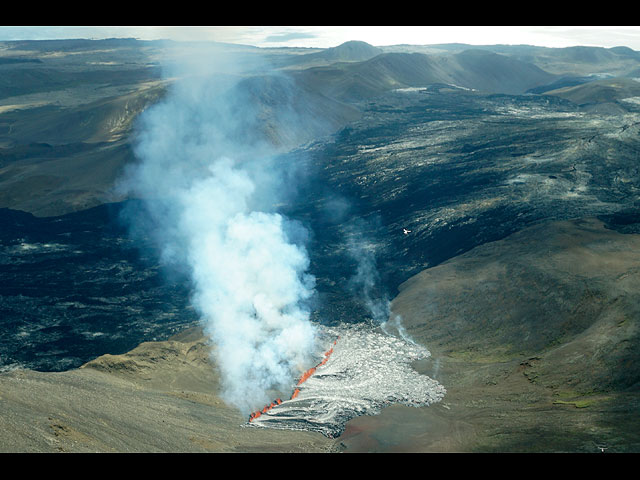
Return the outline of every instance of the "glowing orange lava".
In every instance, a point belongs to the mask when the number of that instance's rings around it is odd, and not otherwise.
[[[324,357],[322,361],[314,367],[311,368],[302,374],[297,384],[298,386],[304,382],[315,373],[316,369],[320,366],[325,364],[328,360],[330,356],[333,352],[333,347],[324,353]],[[282,403],[282,399],[276,399],[276,400],[262,409],[252,413],[249,417],[249,422],[252,421],[273,408],[274,407]],[[290,398],[292,400],[296,398],[300,392],[300,388],[295,388]],[[333,343],[334,347],[337,342],[337,338]]]

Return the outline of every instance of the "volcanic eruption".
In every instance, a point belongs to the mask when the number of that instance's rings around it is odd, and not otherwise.
[[[168,274],[186,274],[192,287],[191,301],[214,345],[215,362],[221,370],[222,398],[246,414],[268,401],[269,391],[286,389],[301,365],[309,364],[315,343],[315,327],[310,321],[309,301],[314,294],[315,278],[307,271],[310,263],[304,242],[308,236],[304,226],[280,213],[277,206],[290,194],[288,182],[296,166],[276,158],[278,150],[255,129],[260,111],[250,100],[240,80],[230,89],[225,76],[216,71],[216,52],[205,51],[198,62],[177,62],[165,67],[172,80],[164,99],[143,112],[138,120],[135,152],[138,162],[127,170],[120,186],[126,193],[143,199],[142,207],[132,206],[128,213],[133,233],[143,231],[155,239],[161,253],[161,260]],[[286,112],[287,105],[273,107]],[[278,119],[284,124],[287,119],[283,116]]]
[[[309,271],[310,262],[306,247],[309,234],[301,223],[284,215],[278,206],[293,199],[291,180],[296,169],[295,156],[280,156],[272,144],[255,130],[265,106],[253,104],[240,81],[233,87],[219,85],[217,72],[210,70],[213,58],[208,56],[206,62],[172,66],[170,72],[175,78],[163,100],[143,112],[138,121],[135,151],[138,162],[128,169],[122,185],[128,194],[143,198],[142,209],[128,212],[133,232],[142,230],[156,239],[167,274],[187,275],[191,288],[191,302],[213,344],[212,354],[221,374],[221,398],[248,416],[251,426],[315,430],[330,436],[338,434],[348,419],[356,415],[376,413],[382,407],[394,402],[427,406],[445,393],[438,383],[411,370],[409,362],[430,355],[425,348],[388,335],[379,329],[388,319],[389,301],[374,295],[379,283],[372,250],[361,247],[360,236],[351,236],[351,252],[358,264],[354,291],[361,292],[376,324],[330,329],[310,320],[310,303],[315,292],[315,278]],[[302,365],[312,365],[314,353],[318,352],[319,338],[334,341],[319,363],[300,374]],[[288,392],[294,386],[289,400],[273,399],[273,392]],[[286,128],[286,117],[280,117],[280,128]],[[288,119],[300,123],[301,117]]]
[[[300,392],[299,386],[315,373],[317,368],[327,363],[330,357],[333,352],[333,347],[324,353],[324,357],[322,361],[315,366],[311,368],[304,372],[298,381],[297,385],[292,394],[290,398],[292,400],[296,398]],[[259,410],[252,413],[249,418],[249,422],[252,421],[273,408],[278,405],[282,404],[282,400],[279,398],[272,402],[268,405],[264,406],[262,410]],[[336,345],[337,339],[333,341],[333,345]]]
[[[343,431],[347,422],[358,415],[376,415],[381,409],[394,403],[415,407],[427,406],[442,399],[445,393],[444,387],[438,382],[413,370],[412,362],[430,357],[427,349],[415,343],[386,333],[380,328],[364,323],[342,324],[335,327],[319,327],[318,339],[334,338],[333,346],[325,352],[322,361],[304,372],[299,378],[289,399],[281,402],[275,401],[250,416],[247,426],[282,429],[316,431],[331,438],[339,436]]]

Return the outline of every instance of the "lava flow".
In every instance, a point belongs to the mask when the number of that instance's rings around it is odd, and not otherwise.
[[[302,374],[297,384],[299,386],[315,373],[316,369],[326,363],[333,352],[333,347],[324,353],[324,357],[322,361]],[[262,409],[252,413],[249,417],[249,422],[250,422],[267,412],[276,406],[281,404],[282,400],[278,398],[273,402]],[[300,391],[299,387],[295,389],[290,398],[291,401],[296,398]],[[334,347],[337,344],[337,338],[333,343]]]

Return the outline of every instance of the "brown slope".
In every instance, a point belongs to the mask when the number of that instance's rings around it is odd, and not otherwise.
[[[467,50],[453,56],[455,64],[450,67],[456,83],[466,87],[493,93],[522,94],[531,88],[551,82],[555,76],[530,63],[506,56],[482,50]]]
[[[639,315],[640,283],[640,235],[623,234],[607,229],[597,219],[543,224],[516,233],[501,241],[489,243],[435,267],[425,270],[400,286],[400,293],[393,303],[394,311],[402,315],[409,330],[427,344],[441,351],[471,358],[511,358],[521,355],[557,355],[576,342],[582,345],[584,359],[578,364],[567,361],[563,374],[573,371],[573,386],[588,390],[632,389],[640,380],[640,369],[612,372],[611,365],[626,362],[631,350],[619,350],[620,343],[637,342],[635,320]],[[612,330],[610,336],[601,338],[599,332],[606,325],[622,328]]]
[[[332,450],[334,442],[317,433],[245,428],[246,419],[218,397],[218,372],[209,359],[209,346],[200,331],[185,332],[167,341],[144,343],[127,354],[102,356],[75,370],[49,373],[22,370],[0,373],[0,452],[320,452]]]
[[[446,83],[451,80],[450,76],[426,55],[417,53],[384,53],[366,61],[354,63],[336,63],[329,66],[310,68],[296,74],[299,84],[304,85],[309,89],[343,102],[351,103],[369,99],[392,89],[416,86],[423,86],[434,83]]]
[[[608,79],[595,81],[575,86],[561,88],[545,92],[546,95],[552,95],[569,100],[581,106],[592,104],[614,102],[627,98],[636,97],[640,97],[640,82],[630,78],[619,77],[619,78]]]
[[[551,82],[556,77],[531,64],[502,55],[480,50],[470,50],[453,55],[428,55],[420,53],[402,53],[398,52],[384,53],[362,62],[350,63],[337,63],[327,66],[311,68],[297,73],[300,83],[329,97],[346,102],[356,102],[368,99],[387,91],[398,88],[421,87],[436,83],[451,83],[468,88],[494,93],[520,94],[533,87]]]
[[[448,391],[442,403],[429,409],[392,408],[377,417],[352,420],[343,440],[348,452],[374,448],[385,451],[474,451],[599,452],[598,445],[607,447],[609,452],[640,451],[639,422],[637,416],[640,373],[633,356],[639,345],[638,322],[640,315],[640,235],[622,234],[606,229],[600,221],[589,219],[538,225],[519,232],[500,241],[489,243],[423,272],[406,282],[393,302],[393,313],[401,314],[409,334],[432,350],[432,358],[417,367],[440,381]],[[395,444],[385,441],[404,431]],[[386,438],[378,433],[385,425],[390,433]]]
[[[124,166],[133,159],[129,136],[137,115],[160,98],[164,92],[164,85],[142,85],[134,92],[67,108],[46,107],[7,112],[0,119],[0,128],[5,120],[7,127],[0,140],[9,144],[0,151],[0,206],[29,212],[39,216],[58,215],[91,207],[117,199],[113,197],[111,191]]]

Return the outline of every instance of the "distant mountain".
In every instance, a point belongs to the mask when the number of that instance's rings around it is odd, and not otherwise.
[[[527,90],[526,93],[533,94],[542,94],[553,90],[580,85],[597,80],[601,77],[590,75],[592,76],[562,76],[558,79],[548,84],[543,85]]]
[[[559,58],[567,62],[596,63],[601,63],[614,60],[621,55],[629,56],[629,52],[633,52],[633,50],[622,47],[623,48],[618,47],[614,49],[609,49],[602,47],[573,46],[554,50],[554,51]]]
[[[424,86],[428,84],[446,82],[449,78],[446,72],[440,70],[439,66],[426,55],[415,53],[388,53],[376,56],[364,62],[349,65],[333,78],[333,83],[325,85],[332,87],[329,94],[348,101],[361,100],[395,88],[414,87]],[[325,88],[319,84],[317,88]]]
[[[609,48],[599,47],[579,46],[560,48],[555,48],[527,45],[472,45],[458,44],[412,45],[398,45],[383,47],[385,52],[424,53],[429,54],[454,55],[469,50],[481,50],[501,55],[535,65],[546,72],[558,75],[573,76],[586,76],[598,73],[606,73],[612,76],[624,76],[629,71],[635,69],[640,58],[640,52],[627,47],[621,46]]]
[[[618,55],[623,56],[627,56],[636,59],[640,60],[640,52],[634,50],[628,47],[623,46],[619,46],[617,47],[613,47],[609,49],[612,53],[613,52]]]
[[[356,62],[365,61],[384,52],[380,49],[362,41],[348,41],[336,47],[329,48],[322,51],[309,54],[304,56],[306,60],[324,60],[330,63],[337,62]]]
[[[616,77],[618,78],[607,79],[595,81],[580,85],[562,88],[545,92],[545,94],[557,96],[571,101],[579,105],[599,104],[613,102],[627,98],[640,96],[640,82],[627,78]]]
[[[578,46],[572,47],[554,48],[533,47],[529,49],[513,49],[513,58],[517,58],[531,63],[550,73],[567,75],[584,76],[600,73],[612,76],[620,76],[637,67],[638,60],[640,60],[640,53],[626,47],[615,47],[611,48]],[[504,54],[508,54],[506,49]]]
[[[435,83],[451,83],[468,88],[494,93],[520,94],[531,88],[548,83],[557,78],[534,65],[502,55],[480,50],[471,50],[452,55],[428,55],[420,53],[383,53],[362,62],[344,63],[306,69],[296,74],[299,81],[315,91],[321,92],[325,95],[346,102],[351,102],[363,100],[395,88],[420,87]]]
[[[456,65],[451,67],[456,79],[462,86],[490,92],[514,94],[520,94],[533,87],[550,82],[557,77],[530,63],[496,53],[475,49],[464,51],[453,56]]]

